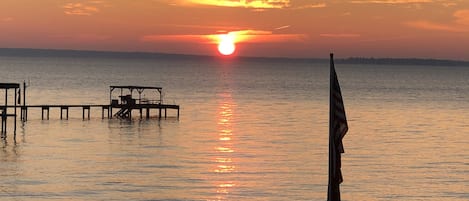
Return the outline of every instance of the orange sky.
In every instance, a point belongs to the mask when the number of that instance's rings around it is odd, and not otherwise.
[[[457,59],[469,60],[469,0],[464,0],[137,0],[0,0],[0,47],[6,47],[96,50],[129,51],[143,51],[211,55],[217,55],[216,34],[232,32],[237,34],[237,55],[278,57],[327,57],[330,51],[334,51],[338,57],[411,57]]]

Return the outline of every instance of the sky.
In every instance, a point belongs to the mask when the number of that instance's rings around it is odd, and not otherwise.
[[[219,55],[217,48],[221,34],[233,34],[236,47],[235,55],[244,56],[277,57],[327,58],[330,52],[334,52],[338,57],[382,57],[450,59],[469,60],[469,0],[0,0],[0,48],[29,48],[153,52],[205,55]]]

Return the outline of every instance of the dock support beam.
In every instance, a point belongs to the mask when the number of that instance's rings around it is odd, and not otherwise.
[[[5,131],[6,133],[6,124],[7,118],[6,111],[6,107],[5,107],[3,108],[2,109],[2,115],[1,113],[2,119],[2,126],[1,130],[2,136],[2,138]]]
[[[113,114],[110,114],[111,112],[110,108],[113,108],[110,106],[102,106],[102,118],[103,120],[105,116],[104,113],[105,115],[104,111],[107,110],[107,115],[108,119],[112,117],[110,116]]]
[[[88,111],[87,116],[89,121],[90,117],[90,106],[83,106],[82,118],[85,119],[85,111],[86,109]]]
[[[158,109],[159,110],[159,114],[158,119],[161,119],[162,114],[162,110],[160,106]]]
[[[21,112],[20,117],[21,117],[20,119],[24,122],[28,121],[27,120],[28,108],[25,106],[21,106]]]
[[[44,120],[44,111],[48,112],[47,113],[47,120],[49,120],[49,109],[51,109],[47,106],[43,106],[42,108],[41,115],[41,119]]]
[[[62,106],[60,109],[60,119],[63,119],[63,110],[66,110],[66,118],[68,121],[69,117],[69,107],[66,106]]]

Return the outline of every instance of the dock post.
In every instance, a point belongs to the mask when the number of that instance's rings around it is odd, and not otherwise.
[[[26,92],[27,86],[25,80],[23,82],[23,107],[25,108],[22,108],[22,114],[21,112],[22,118],[20,119],[24,122],[28,121],[27,120],[27,114],[26,99]]]
[[[2,115],[1,113],[2,119],[2,123],[1,134],[2,132],[1,136],[3,137],[4,130],[5,132],[6,130],[6,110],[5,112],[6,107],[2,108]]]
[[[25,106],[21,106],[21,120],[24,122],[28,121],[27,120],[27,107]]]
[[[47,120],[49,120],[49,107],[47,106],[43,106],[41,109],[41,119],[44,120],[44,111],[48,112],[47,113]]]
[[[4,112],[3,117],[4,115],[4,120],[2,119],[4,121],[5,129],[4,127],[4,131],[6,134],[7,126],[7,122],[8,106],[7,108],[8,102],[8,98],[7,100],[8,95],[7,95],[8,93],[8,89],[5,89],[5,103]]]
[[[149,119],[150,117],[150,108],[148,108],[150,107],[146,108],[146,119]]]
[[[144,109],[140,108],[139,107],[140,119],[144,118],[143,117],[143,113],[142,110]]]
[[[158,109],[159,109],[159,114],[158,118],[161,119],[162,114],[161,105],[160,106]]]
[[[177,111],[177,118],[179,121],[179,115],[180,117],[179,113],[180,109],[178,106]]]
[[[167,108],[165,108],[164,111],[164,117],[166,120],[167,116]]]
[[[15,91],[14,102],[14,137],[16,138],[17,122],[16,123],[17,119],[17,99],[18,92],[21,93],[20,92],[19,90],[17,93],[16,87],[14,90]]]
[[[66,118],[68,121],[69,115],[69,108],[66,106],[61,106],[60,109],[60,119],[63,119],[63,110],[67,111],[66,112]]]
[[[110,117],[110,110],[111,106],[109,105],[110,106],[103,105],[102,108],[102,119],[104,119],[105,115],[104,111],[107,110],[107,116],[109,120]]]
[[[82,118],[85,119],[85,110],[87,110],[88,114],[87,112],[88,121],[90,118],[90,106],[83,106],[82,114]]]

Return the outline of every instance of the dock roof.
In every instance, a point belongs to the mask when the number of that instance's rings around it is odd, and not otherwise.
[[[160,90],[163,88],[161,87],[157,87],[141,86],[133,86],[128,85],[124,86],[110,86],[111,90],[116,89],[132,89],[130,90],[137,89],[155,89]]]
[[[20,84],[16,83],[0,83],[0,89],[6,89],[15,88],[19,88],[20,86]]]

